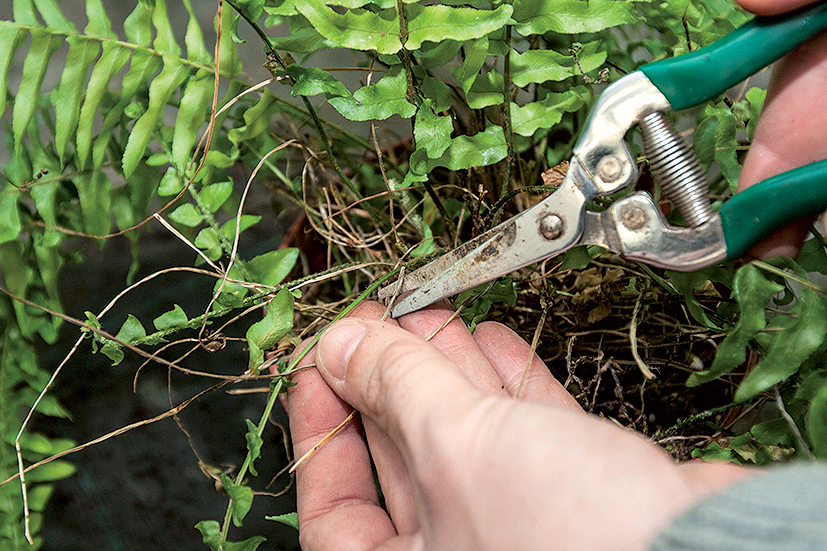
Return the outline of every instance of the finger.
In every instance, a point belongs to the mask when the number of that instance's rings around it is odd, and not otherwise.
[[[297,468],[297,505],[302,548],[312,550],[337,549],[341,541],[348,541],[356,549],[371,549],[397,535],[391,521],[379,505],[368,454],[358,421],[353,420]],[[306,369],[296,373],[293,379],[297,384],[289,389],[288,413],[295,457],[299,458],[312,449],[350,414],[351,408],[334,394],[316,370]],[[311,363],[314,356],[307,356],[300,362],[300,366]]]
[[[428,442],[430,430],[442,423],[449,423],[473,401],[479,400],[480,394],[451,361],[431,344],[403,329],[372,320],[358,319],[344,319],[333,325],[324,333],[317,346],[316,357],[318,369],[332,389],[342,398],[377,423],[380,428],[391,437],[406,458],[411,458],[410,451]]]
[[[477,326],[473,336],[480,349],[495,370],[510,396],[516,396],[519,390],[519,398],[524,400],[558,405],[569,408],[580,410],[580,406],[574,398],[554,377],[544,363],[524,340],[508,327],[496,322],[483,322]]]
[[[401,327],[422,338],[432,337],[429,342],[453,362],[475,387],[486,393],[505,395],[502,382],[482,352],[465,324],[458,316],[453,319],[454,311],[443,306],[427,308],[401,317],[398,321]]]
[[[807,5],[813,4],[818,0],[738,0],[738,3],[745,9],[758,15],[768,16],[781,14],[796,10]]]
[[[370,452],[376,467],[377,477],[385,499],[385,504],[398,534],[414,534],[419,528],[419,524],[413,490],[408,470],[402,455],[394,443],[370,418],[366,417],[363,422]],[[369,301],[359,304],[347,317],[358,317],[379,320],[385,312],[385,307],[378,303]],[[397,326],[396,321],[389,319],[385,322]]]
[[[744,163],[738,187],[739,191],[772,176],[827,157],[827,142],[824,138],[827,125],[827,110],[823,109],[823,92],[827,87],[827,32],[822,32],[799,47],[776,64],[761,117],[758,123],[752,145]],[[807,234],[811,221],[804,220],[787,227],[751,249],[750,253],[762,259],[779,254],[794,257]]]

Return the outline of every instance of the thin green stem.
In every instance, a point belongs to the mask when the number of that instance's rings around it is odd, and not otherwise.
[[[341,180],[358,199],[363,199],[362,194],[351,180],[343,172],[332,150],[332,146],[322,123],[315,109],[306,96],[300,96],[315,126],[331,167]],[[282,69],[286,67],[284,62],[266,35],[256,22],[251,20],[232,0],[226,0],[229,5],[251,26],[265,44],[270,55]],[[370,204],[365,204],[366,209],[377,224],[381,227],[385,226],[384,222],[375,210]]]
[[[323,333],[331,324],[343,318],[380,286],[400,271],[401,267],[396,267],[370,285],[365,291],[344,309],[313,338],[310,342],[293,360],[281,374],[281,376],[274,380],[271,387],[271,392],[256,431],[257,436],[260,440],[279,395],[283,390],[286,378],[295,371],[298,364],[316,344]],[[231,521],[234,503],[231,497],[230,499],[221,530],[221,541],[226,542]],[[242,484],[253,460],[252,451],[249,451],[235,479],[235,484]]]
[[[505,38],[506,52],[504,56],[503,95],[502,111],[503,125],[507,148],[506,173],[502,187],[500,191],[500,201],[508,194],[511,182],[514,167],[516,163],[514,141],[511,112],[511,105],[512,73],[510,59],[512,29],[512,25],[507,25]],[[496,211],[493,221],[494,226],[499,222],[500,212]]]
[[[791,273],[787,272],[780,268],[759,260],[752,260],[751,263],[758,268],[765,271],[784,278],[824,295],[827,295],[827,289],[817,285],[803,278]]]

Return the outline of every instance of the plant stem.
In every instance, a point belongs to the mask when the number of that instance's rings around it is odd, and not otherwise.
[[[401,267],[396,267],[370,285],[364,292],[339,313],[329,324],[325,326],[295,358],[272,384],[272,389],[256,431],[258,438],[262,438],[263,433],[279,395],[283,390],[285,378],[294,372],[298,364],[316,344],[325,330],[333,323],[344,317],[363,301],[375,290],[401,270]],[[233,510],[233,500],[230,498],[221,531],[221,541],[226,543]],[[249,451],[234,481],[235,484],[242,484],[252,462],[252,452]]]
[[[507,147],[506,174],[500,193],[500,201],[508,194],[512,177],[513,169],[516,162],[512,122],[510,104],[512,82],[512,78],[510,58],[512,29],[512,25],[506,25],[506,33],[505,38],[506,52],[504,56],[503,95],[504,97],[502,105],[503,128]],[[500,214],[498,210],[493,219],[493,226],[498,225]]]
[[[302,101],[316,128],[327,156],[329,163],[341,180],[356,197],[361,200],[363,196],[351,180],[344,174],[333,153],[331,144],[323,125],[315,109],[306,96],[301,96]],[[274,47],[265,33],[261,29],[256,22],[250,20],[242,10],[231,0],[226,0],[231,7],[252,27],[267,47],[269,54],[282,69],[286,67],[285,63]],[[384,222],[370,205],[366,204],[366,209],[380,227],[384,227]]]

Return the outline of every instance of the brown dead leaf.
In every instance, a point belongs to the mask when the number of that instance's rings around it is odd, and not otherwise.
[[[549,186],[559,187],[565,179],[569,165],[569,161],[564,161],[559,164],[542,173],[541,175],[544,185]]]
[[[600,287],[603,281],[603,276],[596,267],[592,267],[577,274],[574,284],[574,289],[582,290],[591,287]]]
[[[587,316],[587,322],[591,324],[595,323],[607,317],[611,314],[612,309],[610,303],[603,302],[594,308],[590,310]]]

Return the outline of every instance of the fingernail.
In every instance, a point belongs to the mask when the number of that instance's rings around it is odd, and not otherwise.
[[[366,333],[364,325],[352,320],[342,320],[325,330],[318,344],[317,357],[317,367],[321,368],[334,378],[338,380],[343,380],[349,359]]]

